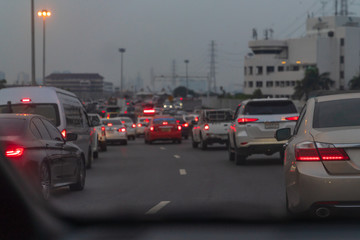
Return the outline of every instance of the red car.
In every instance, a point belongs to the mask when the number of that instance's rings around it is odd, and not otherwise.
[[[144,137],[145,143],[151,143],[156,140],[171,140],[175,143],[181,143],[182,136],[181,125],[178,125],[174,117],[168,116],[157,116],[153,118],[152,118],[149,125],[145,130],[145,135]]]

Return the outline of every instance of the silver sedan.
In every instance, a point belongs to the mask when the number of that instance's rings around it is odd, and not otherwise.
[[[294,214],[307,213],[314,214],[320,217],[326,217],[339,209],[360,208],[360,102],[360,93],[351,93],[318,97],[309,99],[301,112],[293,133],[287,128],[277,130],[276,137],[278,141],[289,139],[285,152],[284,165],[287,206],[288,211]]]

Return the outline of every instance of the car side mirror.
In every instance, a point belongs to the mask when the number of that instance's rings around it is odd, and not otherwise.
[[[76,141],[78,136],[76,133],[67,133],[66,137],[66,141]]]
[[[290,139],[291,135],[291,129],[289,128],[281,128],[283,129],[278,129],[275,133],[275,137],[277,141],[281,141]]]

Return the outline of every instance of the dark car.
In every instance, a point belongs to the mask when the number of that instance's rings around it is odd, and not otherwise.
[[[36,187],[40,190],[45,199],[49,198],[51,189],[58,187],[69,186],[70,190],[77,191],[84,189],[86,175],[84,154],[78,146],[69,142],[76,140],[77,135],[73,133],[68,133],[67,137],[67,141],[64,140],[59,130],[48,120],[42,116],[29,114],[0,114],[0,149],[9,162],[13,164],[15,168],[19,170],[20,174],[30,181]]]
[[[189,139],[188,138],[190,134],[191,129],[189,123],[185,121],[182,117],[175,117],[176,121],[180,126],[181,124],[182,130],[181,128],[182,137],[184,137],[185,139]]]

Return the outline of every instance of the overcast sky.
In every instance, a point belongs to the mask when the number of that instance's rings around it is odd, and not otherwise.
[[[271,27],[274,31],[274,38],[281,39],[305,35],[305,21],[307,13],[323,14],[320,0],[315,0],[34,0],[36,11],[44,8],[52,11],[52,16],[46,20],[47,67],[46,73],[69,71],[73,73],[98,73],[105,77],[105,81],[110,81],[119,86],[120,72],[120,55],[118,48],[126,48],[124,59],[124,75],[127,80],[134,78],[140,73],[146,85],[150,85],[150,68],[154,69],[155,75],[171,75],[171,61],[176,60],[177,75],[185,75],[184,59],[189,59],[189,75],[208,75],[209,69],[211,40],[216,41],[216,57],[217,85],[223,86],[228,90],[240,90],[243,79],[243,63],[244,55],[249,52],[247,45],[252,36],[252,28],[257,28],[259,37],[263,38],[263,30]],[[0,71],[5,72],[7,81],[14,82],[19,72],[31,73],[30,12],[30,0],[1,0],[0,5]],[[42,73],[42,19],[36,16],[36,76],[41,79]],[[329,0],[324,9],[326,15],[333,14],[333,1]],[[354,4],[349,9],[353,12],[358,12],[359,7]]]

